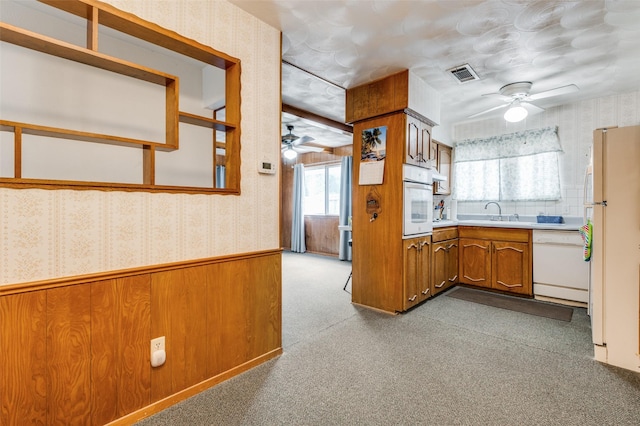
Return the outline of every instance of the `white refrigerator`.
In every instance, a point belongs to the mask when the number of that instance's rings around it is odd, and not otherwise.
[[[586,215],[592,219],[593,227],[591,254],[590,313],[591,319],[595,358],[600,361],[640,373],[640,125],[631,127],[600,129],[593,132],[592,162],[587,171],[585,202]]]

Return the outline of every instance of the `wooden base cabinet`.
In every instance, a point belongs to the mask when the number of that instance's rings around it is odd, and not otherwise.
[[[458,235],[457,228],[444,228],[434,230],[432,237],[432,245],[431,262],[432,280],[431,293],[435,295],[458,283]]]
[[[430,272],[431,236],[425,237],[403,240],[404,249],[403,258],[404,269],[403,274],[403,309],[406,310],[431,297]]]
[[[532,296],[532,251],[531,230],[519,229],[501,228],[459,227],[459,281],[462,283],[514,293]]]

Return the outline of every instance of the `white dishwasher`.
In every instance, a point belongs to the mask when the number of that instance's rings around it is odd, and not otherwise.
[[[587,304],[589,300],[589,263],[583,260],[583,241],[578,231],[533,230],[533,288],[534,296],[542,296],[569,301]]]

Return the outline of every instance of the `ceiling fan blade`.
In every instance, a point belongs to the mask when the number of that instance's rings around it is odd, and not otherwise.
[[[524,107],[528,112],[528,113],[532,115],[545,111],[545,109],[528,102],[521,102],[520,105]]]
[[[505,102],[510,102],[514,99],[512,97],[503,95],[499,93],[488,93],[480,95],[484,97],[489,97],[499,99]]]
[[[505,108],[510,105],[508,104],[503,104],[483,111],[472,115],[467,117],[468,118],[474,118],[499,109]]]
[[[315,140],[313,137],[307,136],[303,136],[301,137],[295,141],[293,143],[294,146],[305,144],[309,142],[311,142]]]
[[[321,152],[325,151],[325,148],[312,146],[304,146],[298,148],[294,147],[294,151],[295,150],[299,152]]]
[[[528,99],[535,100],[561,95],[572,93],[577,91],[580,89],[576,85],[572,84],[541,92],[528,96]]]

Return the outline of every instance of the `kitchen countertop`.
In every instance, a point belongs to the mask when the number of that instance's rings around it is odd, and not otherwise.
[[[577,231],[583,224],[583,219],[580,217],[564,217],[564,223],[536,223],[536,216],[523,216],[517,221],[507,221],[508,217],[503,215],[503,221],[491,220],[490,216],[482,215],[461,215],[457,220],[440,220],[432,222],[434,229],[450,226],[475,226],[492,227],[515,228],[539,230],[548,230]]]

